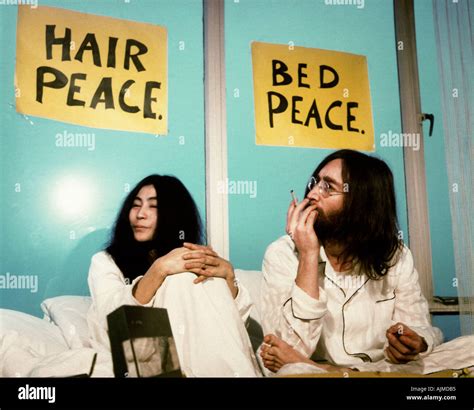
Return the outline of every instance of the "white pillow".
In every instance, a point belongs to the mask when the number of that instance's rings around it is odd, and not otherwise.
[[[45,318],[55,324],[59,327],[65,340],[70,348],[91,347],[89,339],[89,331],[87,321],[87,313],[91,304],[91,298],[84,296],[72,296],[68,295],[55,297],[44,300],[41,304],[41,308],[45,314]]]
[[[68,345],[63,337],[60,329],[53,324],[39,318],[23,312],[6,309],[0,309],[0,353],[7,349],[6,344],[14,344],[18,347],[26,348],[38,355],[46,355],[60,353],[68,349]]]

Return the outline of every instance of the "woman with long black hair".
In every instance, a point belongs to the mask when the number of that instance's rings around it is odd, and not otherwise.
[[[125,200],[117,218],[109,246],[92,257],[88,280],[93,302],[88,317],[93,346],[97,349],[109,349],[107,329],[107,315],[122,305],[139,305],[167,308],[181,368],[187,376],[258,376],[259,372],[244,323],[250,312],[251,302],[247,291],[236,281],[232,265],[203,243],[202,226],[198,210],[189,192],[177,178],[170,176],[150,175],[138,183]]]

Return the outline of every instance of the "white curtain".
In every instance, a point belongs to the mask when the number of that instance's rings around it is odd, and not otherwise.
[[[458,293],[460,300],[461,335],[474,334],[474,305],[473,256],[472,237],[473,206],[472,187],[473,181],[472,164],[473,150],[472,146],[473,134],[473,90],[472,85],[474,68],[473,55],[473,22],[474,3],[470,0],[433,0],[434,17],[442,98],[443,119],[450,198],[455,259],[455,267],[458,284]]]

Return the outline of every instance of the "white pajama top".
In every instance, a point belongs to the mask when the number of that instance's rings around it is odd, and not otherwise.
[[[431,326],[428,303],[421,292],[411,253],[407,247],[403,247],[399,260],[381,280],[371,280],[364,274],[338,273],[334,271],[322,246],[320,250],[320,259],[318,268],[319,282],[319,300],[310,296],[295,284],[298,266],[298,260],[294,242],[286,235],[273,242],[267,249],[263,263],[262,296],[263,326],[264,334],[274,333],[307,357],[344,366],[353,366],[365,362],[375,362],[384,358],[384,349],[387,345],[386,330],[395,323],[400,322],[408,326],[425,339],[429,349],[421,355],[426,355],[437,345],[441,343],[442,336],[440,330]]]
[[[210,278],[198,284],[192,283],[197,276],[189,272],[168,276],[150,301],[145,306],[167,308],[181,368],[187,376],[224,376],[232,377],[261,375],[250,342],[244,323],[250,314],[251,300],[247,290],[239,284],[238,297],[234,300],[225,280],[221,278]],[[88,281],[92,299],[92,304],[88,314],[88,323],[92,338],[91,345],[98,350],[110,350],[110,342],[108,336],[107,315],[122,305],[141,305],[132,294],[132,289],[142,276],[128,283],[121,271],[107,252],[103,251],[93,255],[89,272]]]

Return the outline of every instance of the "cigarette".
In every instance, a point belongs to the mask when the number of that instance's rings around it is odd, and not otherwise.
[[[297,205],[298,201],[295,195],[293,190],[290,190],[290,193],[293,199],[295,206]]]

